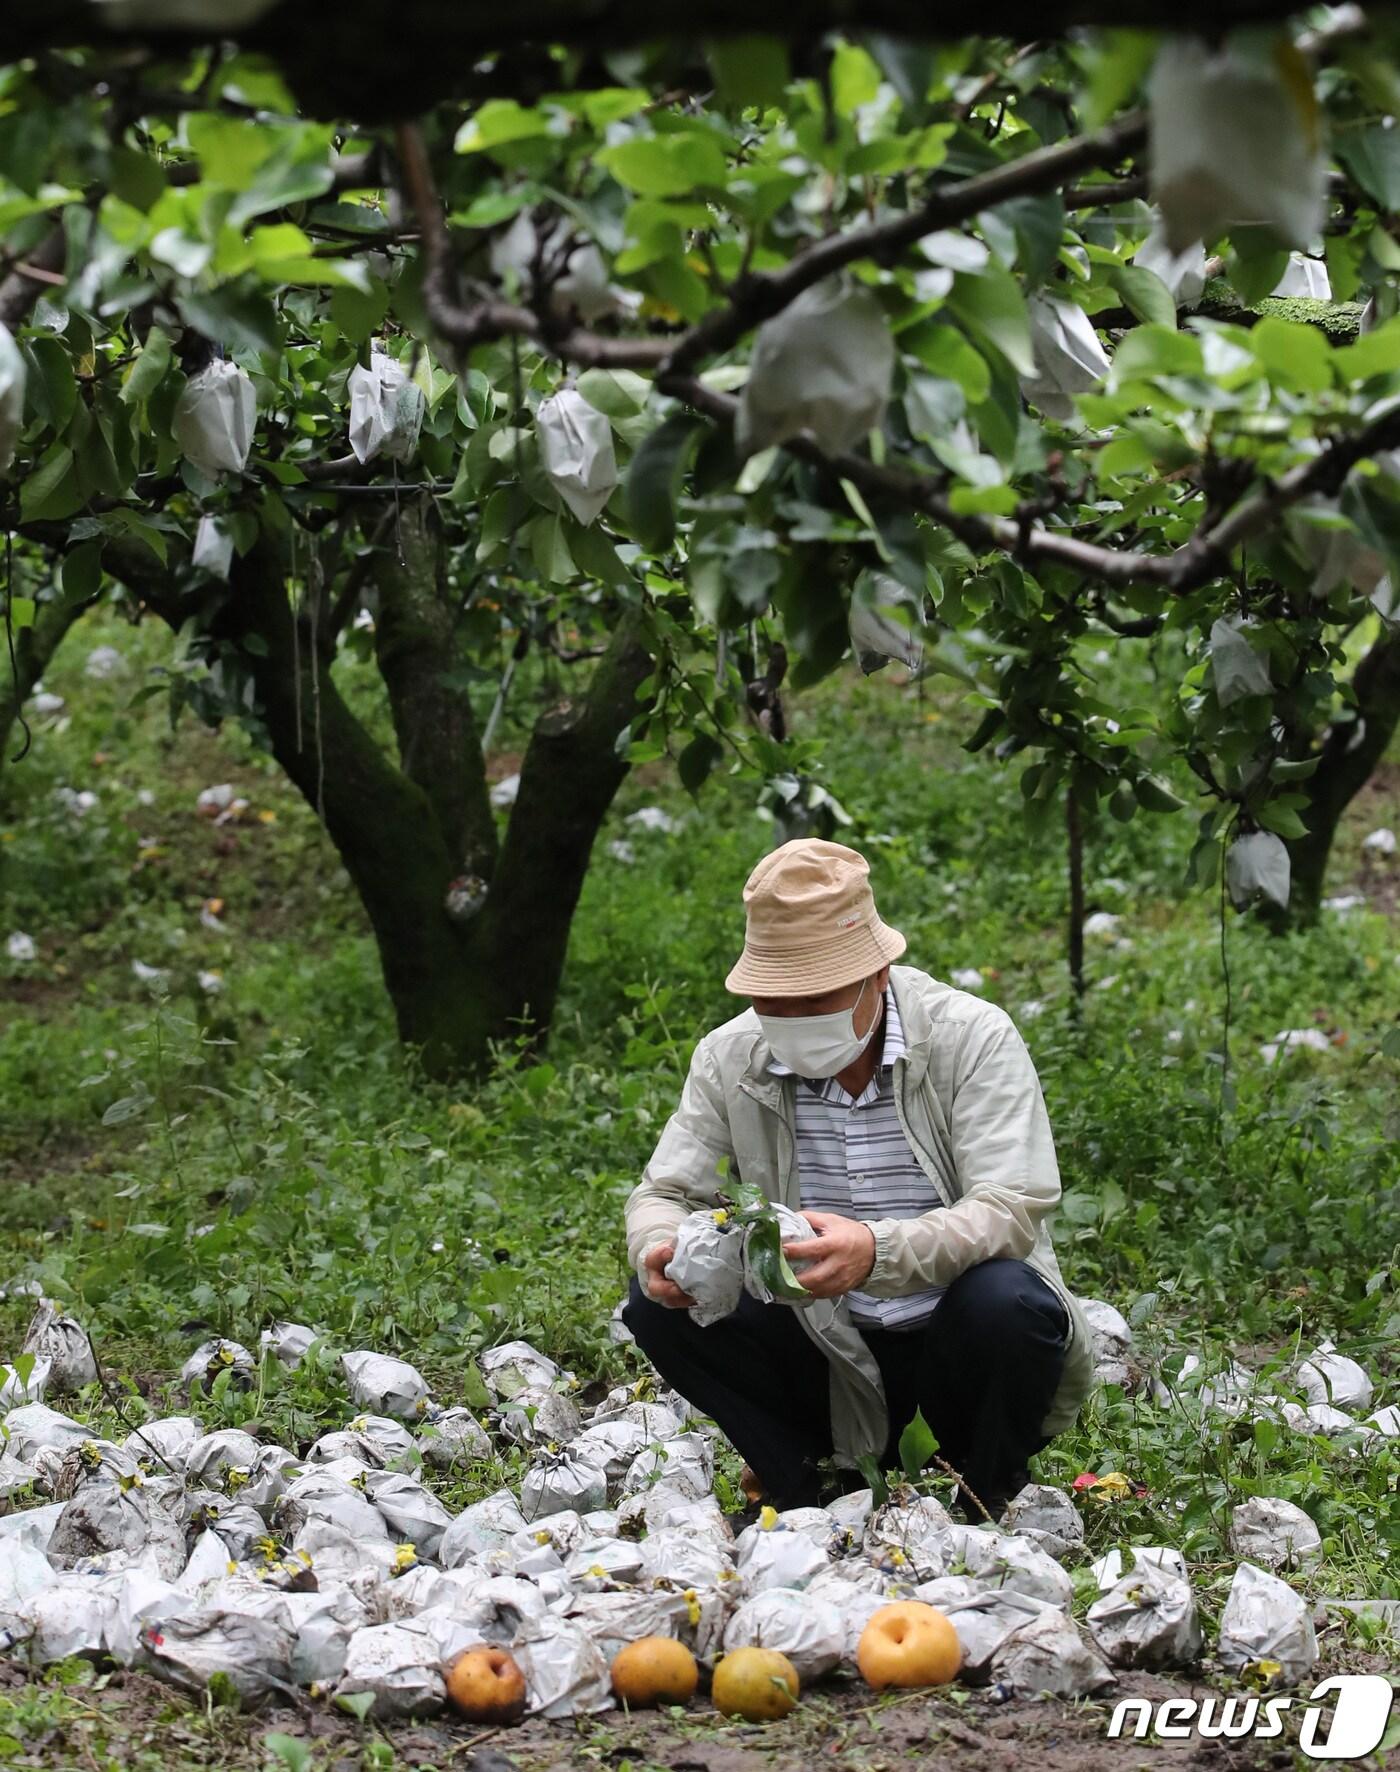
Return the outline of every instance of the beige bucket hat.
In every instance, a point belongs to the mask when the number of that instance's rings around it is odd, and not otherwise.
[[[746,935],[743,953],[725,981],[726,989],[737,994],[782,997],[815,995],[871,975],[906,951],[906,937],[880,920],[869,881],[869,865],[863,856],[846,846],[819,839],[795,839],[774,850],[755,867],[745,885]]]

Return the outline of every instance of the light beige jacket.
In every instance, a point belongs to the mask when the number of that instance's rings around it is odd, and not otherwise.
[[[1062,1195],[1052,1134],[1037,1074],[1023,1040],[1004,1010],[908,966],[893,965],[890,978],[908,1050],[893,1064],[893,1095],[905,1137],[944,1204],[920,1217],[872,1221],[876,1260],[861,1290],[878,1297],[894,1297],[925,1287],[946,1285],[968,1268],[991,1257],[1023,1258],[1047,1281],[1068,1308],[1071,1328],[1064,1372],[1040,1433],[1053,1436],[1071,1424],[1094,1378],[1090,1333],[1080,1307],[1062,1280],[1049,1235],[1049,1217]],[[796,1078],[768,1075],[771,1051],[750,1008],[702,1038],[694,1052],[683,1094],[626,1206],[628,1254],[645,1286],[644,1255],[672,1237],[682,1219],[740,1181],[757,1184],[769,1198],[799,1209],[794,1096]],[[880,1373],[842,1300],[818,1300],[799,1310],[802,1323],[830,1361],[833,1435],[838,1462],[850,1464],[864,1454],[882,1455],[890,1434]]]

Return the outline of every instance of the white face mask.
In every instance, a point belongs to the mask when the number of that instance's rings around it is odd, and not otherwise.
[[[773,1055],[800,1076],[814,1078],[831,1078],[854,1063],[866,1049],[881,1021],[877,1015],[864,1035],[857,1034],[854,1026],[855,1012],[863,998],[866,980],[854,1004],[848,1008],[829,1013],[800,1017],[758,1016]]]

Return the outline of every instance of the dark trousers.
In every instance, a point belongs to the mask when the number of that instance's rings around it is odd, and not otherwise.
[[[939,1451],[994,1514],[1027,1481],[1026,1460],[1049,1442],[1039,1431],[1060,1379],[1069,1327],[1067,1311],[1047,1282],[1020,1259],[998,1258],[973,1266],[951,1283],[930,1318],[912,1330],[860,1329],[881,1373],[889,1409],[890,1437],[881,1468],[898,1469],[897,1441],[919,1408],[939,1443]],[[761,1305],[745,1294],[734,1314],[707,1328],[696,1327],[688,1313],[654,1303],[634,1280],[622,1318],[660,1375],[700,1412],[711,1417],[762,1481],[769,1501],[778,1508],[816,1504],[823,1485],[816,1464],[833,1453],[827,1360],[788,1305]]]

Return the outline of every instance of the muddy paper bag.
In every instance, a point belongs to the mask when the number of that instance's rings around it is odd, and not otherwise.
[[[808,432],[828,457],[853,448],[881,422],[890,392],[896,352],[879,303],[872,293],[841,278],[830,278],[801,293],[784,311],[758,328],[748,378],[742,390],[735,437],[741,455],[747,456]]]
[[[1317,1660],[1317,1642],[1306,1602],[1283,1581],[1247,1562],[1237,1568],[1221,1619],[1218,1652],[1221,1665],[1234,1672],[1262,1663],[1275,1684],[1294,1685],[1310,1672]]]
[[[1311,1568],[1319,1562],[1322,1554],[1320,1533],[1315,1523],[1302,1509],[1287,1501],[1269,1497],[1254,1497],[1233,1509],[1229,1531],[1229,1546],[1238,1557],[1274,1570],[1282,1567]]]
[[[521,1510],[527,1522],[555,1513],[570,1510],[581,1513],[606,1505],[608,1487],[606,1473],[597,1465],[567,1450],[556,1454],[544,1453],[527,1473],[521,1487]]]
[[[363,1409],[403,1420],[416,1420],[427,1414],[428,1386],[418,1371],[410,1363],[364,1350],[356,1350],[342,1355],[342,1364],[354,1402]]]
[[[555,490],[579,522],[588,527],[603,509],[619,482],[610,421],[574,389],[566,388],[540,404],[537,414],[537,429],[541,462]]]
[[[1154,1670],[1191,1663],[1200,1655],[1202,1635],[1189,1582],[1171,1572],[1143,1563],[1092,1604],[1087,1613],[1087,1625],[1099,1650],[1114,1666]]]
[[[336,1696],[372,1695],[371,1713],[378,1719],[429,1715],[442,1707],[446,1697],[438,1639],[417,1620],[400,1623],[369,1626],[355,1632],[347,1645],[344,1671],[336,1687]]]
[[[562,1372],[555,1362],[524,1340],[516,1340],[487,1350],[478,1356],[477,1364],[487,1386],[497,1398],[509,1399],[527,1387],[549,1387],[562,1378],[568,1379],[572,1376]]]
[[[1095,1649],[1083,1638],[1074,1623],[1062,1612],[1050,1606],[1005,1638],[992,1657],[992,1677],[1006,1697],[1031,1698],[1043,1692],[1062,1698],[1088,1697],[1115,1685],[1114,1675]]]
[[[1152,196],[1161,213],[1165,247],[1172,253],[1257,225],[1283,244],[1305,249],[1322,230],[1325,213],[1325,164],[1320,113],[1310,72],[1295,49],[1262,39],[1256,47],[1237,37],[1216,49],[1195,38],[1167,39],[1158,53],[1150,84],[1149,139]]]
[[[8,328],[0,322],[0,474],[7,472],[12,462],[22,428],[26,382],[26,367],[23,357]]]
[[[225,473],[242,473],[250,454],[256,421],[256,395],[250,378],[232,362],[218,360],[189,380],[176,403],[173,424],[174,434],[187,460],[211,480]]]
[[[601,1713],[613,1706],[607,1662],[586,1630],[577,1624],[554,1617],[546,1617],[527,1624],[511,1650],[527,1679],[529,1715],[554,1720]]]
[[[216,1673],[225,1675],[245,1701],[254,1701],[290,1686],[294,1638],[290,1629],[272,1619],[209,1606],[174,1614],[146,1627],[141,1634],[141,1660],[156,1673],[184,1690],[202,1694]]]
[[[49,1388],[51,1392],[74,1392],[97,1379],[97,1367],[87,1332],[77,1320],[61,1313],[50,1300],[42,1300],[29,1326],[22,1350],[50,1363]]]
[[[377,348],[372,348],[370,366],[357,365],[349,375],[347,386],[351,399],[349,441],[357,460],[363,465],[380,454],[394,460],[407,461],[416,449],[424,412],[424,395],[399,362]]]
[[[731,1617],[723,1635],[725,1653],[748,1645],[779,1651],[789,1659],[804,1683],[823,1677],[840,1663],[845,1653],[847,1629],[842,1613],[833,1602],[794,1589],[778,1588],[759,1593],[741,1603]]]

